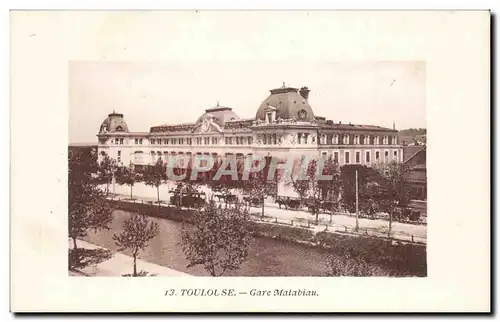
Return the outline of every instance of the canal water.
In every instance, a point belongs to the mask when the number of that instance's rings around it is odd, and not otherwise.
[[[327,270],[326,261],[327,252],[321,249],[267,238],[258,237],[251,240],[247,259],[239,269],[225,273],[225,276],[323,276]],[[149,246],[139,255],[141,259],[193,275],[200,276],[205,276],[209,275],[202,266],[187,268],[189,263],[186,259],[181,246],[181,236],[183,223],[166,219],[150,218],[159,224],[160,234],[150,241]],[[113,234],[119,234],[122,230],[123,222],[130,217],[130,213],[122,210],[114,210],[113,219],[110,230],[103,230],[96,233],[91,233],[84,239],[89,242],[113,250],[118,250],[112,238]]]

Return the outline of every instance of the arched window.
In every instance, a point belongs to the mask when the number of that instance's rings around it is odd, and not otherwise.
[[[123,128],[121,126],[117,126],[116,129],[117,132],[119,132],[123,131]]]

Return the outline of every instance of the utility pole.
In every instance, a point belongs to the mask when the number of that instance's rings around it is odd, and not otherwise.
[[[112,198],[114,201],[115,197],[115,185],[116,181],[115,174],[114,172],[112,176],[112,180],[113,186],[112,184],[113,190],[113,196]]]
[[[358,231],[359,227],[359,222],[358,215],[359,211],[358,206],[358,170],[356,170],[356,175],[355,177],[356,181],[355,185],[356,201],[356,223],[355,230]]]

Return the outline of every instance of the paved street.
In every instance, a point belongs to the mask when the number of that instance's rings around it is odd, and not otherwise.
[[[274,218],[281,222],[302,221],[306,224],[309,219],[314,224],[315,217],[305,210],[298,210],[298,211],[283,209],[279,209],[278,205],[270,198],[265,203],[265,216],[271,217],[270,220]],[[397,235],[405,235],[406,237],[400,239],[406,239],[411,240],[411,236],[420,241],[425,241],[427,234],[427,226],[410,224],[404,223],[392,222],[392,232],[397,239]],[[319,220],[320,224],[338,227],[340,229],[346,227],[350,230],[354,229],[356,224],[355,216],[343,215],[338,214],[331,216],[328,214],[319,214]],[[370,234],[386,234],[389,227],[389,221],[378,219],[373,220],[371,219],[359,218],[359,228],[361,232],[366,232]],[[149,187],[142,183],[137,183],[133,189],[133,197],[145,201],[157,201],[156,188]],[[169,191],[176,187],[174,182],[170,182],[160,188],[160,200],[164,201],[168,204],[170,195]],[[117,195],[121,198],[130,198],[130,188],[126,186],[115,185],[114,190]],[[214,193],[206,186],[202,186],[198,188],[209,196]],[[252,207],[251,212],[257,215],[261,215],[261,208]],[[112,186],[109,191],[113,191]]]

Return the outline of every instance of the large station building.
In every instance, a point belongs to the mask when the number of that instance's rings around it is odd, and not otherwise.
[[[149,132],[135,132],[128,128],[123,114],[113,112],[103,121],[98,134],[98,152],[100,156],[106,154],[115,159],[122,165],[132,164],[142,166],[154,164],[160,157],[167,162],[170,156],[186,155],[191,156],[202,154],[217,157],[232,155],[238,157],[249,155],[271,156],[284,159],[293,156],[307,155],[314,157],[330,157],[337,160],[340,165],[351,164],[371,165],[383,161],[403,161],[403,147],[398,141],[397,130],[373,125],[347,124],[316,115],[308,100],[310,91],[307,87],[297,88],[290,87],[284,86],[270,90],[269,94],[256,109],[255,116],[251,118],[240,118],[232,108],[219,105],[206,109],[197,120],[191,123],[155,125],[150,128]]]

